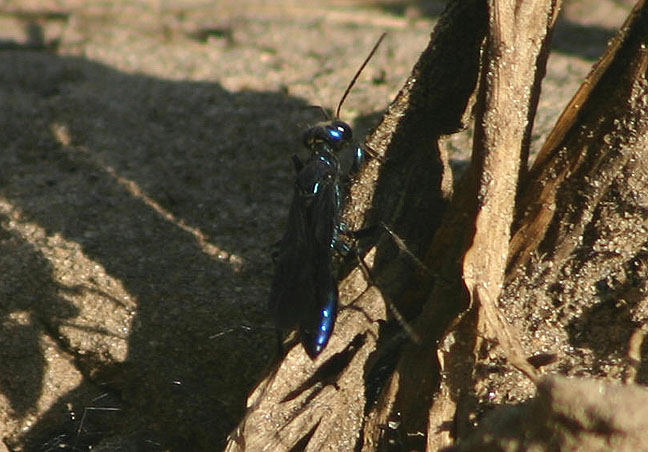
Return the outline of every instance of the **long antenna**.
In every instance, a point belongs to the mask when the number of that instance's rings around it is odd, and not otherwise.
[[[385,37],[387,33],[386,32],[381,35],[371,51],[362,64],[346,89],[337,107],[335,117],[339,119],[340,110],[347,96],[357,80],[359,76],[374,54]]]

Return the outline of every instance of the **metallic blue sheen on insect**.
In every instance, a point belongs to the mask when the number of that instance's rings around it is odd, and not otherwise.
[[[344,198],[338,154],[351,143],[352,131],[349,125],[339,120],[323,122],[308,130],[304,136],[304,144],[312,153],[304,163],[294,156],[294,163],[297,172],[292,203],[290,209],[286,232],[280,243],[270,300],[270,306],[276,325],[283,330],[298,325],[302,344],[309,356],[314,359],[326,347],[335,325],[338,300],[338,288],[332,261],[334,252],[346,249],[346,245],[338,238],[342,228],[340,219]],[[352,168],[358,167],[364,159],[364,152],[355,150]]]
[[[290,207],[286,231],[280,242],[270,297],[270,309],[276,325],[280,329],[298,328],[302,345],[309,356],[314,359],[324,350],[333,332],[337,313],[338,295],[337,280],[333,266],[333,252],[346,253],[351,248],[338,237],[346,230],[340,219],[345,196],[342,178],[359,171],[366,159],[362,148],[354,148],[351,166],[346,175],[342,173],[338,156],[341,151],[348,149],[352,139],[352,130],[348,124],[338,119],[344,101],[361,72],[375,52],[386,34],[382,34],[348,86],[337,107],[335,119],[322,122],[307,130],[304,136],[304,146],[312,152],[305,162],[293,155],[293,161],[296,171],[293,199]]]

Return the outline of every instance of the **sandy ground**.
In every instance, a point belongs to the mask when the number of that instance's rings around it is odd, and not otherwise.
[[[354,124],[358,137],[370,130],[399,89],[428,40],[436,17],[443,9],[442,2],[350,1],[268,1],[128,0],[113,3],[96,0],[4,0],[0,14],[0,346],[0,434],[0,450],[166,450],[181,451],[218,450],[244,410],[246,396],[272,359],[277,345],[265,311],[272,269],[269,248],[281,235],[291,194],[291,155],[301,149],[301,131],[321,118],[311,104],[333,109],[361,61],[382,31],[390,33],[345,104],[341,117]],[[630,10],[628,2],[568,1],[557,31],[534,133],[534,147],[542,142],[556,118]],[[466,136],[446,142],[458,168],[469,152]]]

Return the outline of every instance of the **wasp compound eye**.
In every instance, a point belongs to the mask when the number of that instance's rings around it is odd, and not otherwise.
[[[339,150],[345,145],[351,141],[352,137],[352,128],[346,123],[339,120],[324,122],[316,125],[305,132],[304,137],[304,143],[307,148],[312,149],[319,145],[324,145],[335,151]]]
[[[334,120],[328,128],[329,136],[332,141],[343,142],[345,143],[351,141],[352,137],[352,130],[350,126],[346,123],[339,120]]]

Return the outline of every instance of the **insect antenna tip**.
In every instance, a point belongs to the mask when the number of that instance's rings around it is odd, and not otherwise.
[[[335,118],[339,120],[341,108],[346,98],[360,75],[365,67],[373,56],[383,40],[387,34],[386,32],[383,32],[370,52],[352,79],[345,91],[337,107],[335,117]]]

